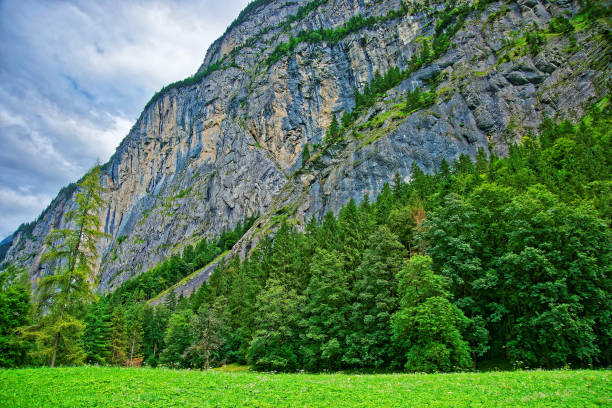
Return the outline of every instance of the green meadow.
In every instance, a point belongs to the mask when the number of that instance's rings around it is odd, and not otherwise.
[[[44,368],[0,370],[0,407],[272,407],[530,407],[589,407],[612,406],[612,370],[599,370],[521,371],[441,374],[277,374],[259,373],[241,370],[231,371],[210,370],[206,371],[116,368],[87,366],[71,368]]]

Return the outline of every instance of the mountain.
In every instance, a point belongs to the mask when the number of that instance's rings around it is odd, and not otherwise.
[[[337,211],[352,198],[359,202],[365,194],[372,199],[396,174],[408,181],[414,164],[431,173],[445,160],[449,163],[464,154],[474,157],[479,149],[504,156],[509,146],[539,126],[545,116],[574,120],[583,116],[585,109],[609,91],[610,27],[596,20],[580,19],[581,4],[567,0],[474,1],[312,0],[258,0],[251,3],[211,47],[194,76],[165,87],[152,98],[111,159],[103,167],[106,206],[100,215],[107,238],[98,243],[102,254],[97,269],[100,291],[109,291],[203,237],[214,238],[253,214],[259,217],[232,251],[243,256],[265,235],[273,233],[283,218],[301,227],[308,219]],[[74,184],[63,189],[36,221],[18,228],[3,261],[27,265],[33,282],[53,269],[39,261],[45,249],[44,238],[52,229],[64,226],[63,215],[73,206]]]

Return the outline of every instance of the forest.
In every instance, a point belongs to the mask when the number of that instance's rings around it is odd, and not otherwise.
[[[261,371],[373,371],[445,372],[480,369],[494,364],[505,368],[604,367],[612,363],[612,227],[612,131],[609,99],[604,98],[578,124],[546,119],[537,131],[523,134],[521,144],[511,146],[506,158],[479,151],[474,160],[462,155],[455,163],[444,162],[430,175],[414,165],[409,183],[397,176],[371,201],[367,196],[350,202],[336,215],[331,213],[298,229],[286,219],[273,237],[265,238],[246,259],[228,258],[219,264],[207,283],[189,298],[176,297],[172,291],[161,305],[153,307],[146,301],[233,245],[254,221],[248,220],[212,243],[204,241],[108,294],[95,295],[88,271],[90,253],[77,250],[89,246],[70,230],[55,231],[49,242],[57,242],[45,256],[49,260],[64,259],[55,274],[44,278],[33,293],[24,270],[12,265],[0,274],[0,367],[83,364],[160,366],[182,368],[204,368],[237,362]],[[78,186],[81,207],[68,215],[95,239],[96,221],[90,215],[98,204],[95,168]]]

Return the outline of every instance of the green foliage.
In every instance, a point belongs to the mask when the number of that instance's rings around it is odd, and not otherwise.
[[[313,371],[324,370],[335,370],[341,368],[341,360],[346,338],[351,299],[351,293],[349,289],[340,254],[320,249],[316,253],[315,258],[311,267],[312,277],[305,292],[307,301],[304,311],[305,325],[304,352],[304,364],[307,369]]]
[[[567,18],[561,15],[556,17],[552,18],[549,24],[549,32],[554,33],[567,34],[574,30],[573,26]]]
[[[250,364],[257,369],[269,371],[292,371],[299,367],[299,332],[300,313],[304,300],[296,293],[295,289],[288,289],[279,280],[271,279],[264,290],[259,294],[256,307],[258,314],[255,319],[256,330],[247,352],[247,358]]]
[[[405,367],[408,371],[429,372],[445,372],[471,368],[472,363],[468,343],[462,338],[461,331],[468,325],[468,320],[458,307],[449,302],[450,293],[446,289],[448,282],[442,277],[434,273],[432,260],[427,256],[416,255],[412,257],[398,275],[398,285],[401,307],[393,316],[392,321],[394,343],[405,352]]]
[[[219,351],[224,344],[225,340],[228,335],[228,326],[229,318],[227,306],[227,300],[220,295],[211,306],[204,303],[193,317],[191,323],[192,337],[197,340],[187,348],[186,353],[192,367],[207,369],[212,365],[220,365],[222,361]]]
[[[527,30],[525,39],[531,55],[534,56],[539,53],[542,45],[546,43],[546,37],[542,33],[538,32],[535,28],[534,30]]]
[[[337,141],[340,136],[340,129],[336,115],[332,115],[332,120],[329,127],[326,132],[326,137],[325,135],[324,143],[331,144]]]
[[[609,109],[605,103],[592,111],[580,125],[545,121],[537,136],[526,137],[521,145],[512,147],[508,158],[488,157],[484,150],[477,153],[475,162],[463,155],[451,166],[443,161],[438,172],[429,176],[413,165],[410,185],[397,177],[392,188],[386,185],[372,205],[366,198],[359,207],[352,200],[340,212],[338,218],[326,214],[321,223],[311,220],[302,235],[283,223],[274,240],[265,240],[248,260],[218,266],[203,291],[209,304],[219,295],[247,312],[228,323],[240,332],[239,344],[228,355],[228,361],[247,359],[259,370],[323,370],[404,366],[410,370],[444,371],[471,368],[474,361],[500,358],[533,366],[556,367],[569,363],[576,365],[605,364],[609,359],[609,292],[610,222],[609,207],[598,195],[610,178],[609,139]],[[401,271],[403,262],[408,256],[407,249],[413,254],[409,264]]]
[[[124,365],[127,359],[126,352],[128,342],[127,337],[127,330],[124,310],[122,306],[115,308],[112,316],[111,325],[111,358],[110,363],[121,366]]]
[[[194,341],[194,336],[190,325],[193,318],[193,311],[190,309],[184,309],[176,312],[170,316],[164,340],[166,346],[160,356],[160,363],[170,367],[183,368],[189,367],[189,363],[185,353],[189,347]]]
[[[159,356],[161,352],[165,347],[164,338],[167,327],[167,325],[171,312],[165,305],[160,305],[154,308],[146,306],[143,311],[143,319],[144,323],[143,332],[143,342],[144,344],[143,351],[145,359],[145,363],[150,366],[155,367],[159,362]]]
[[[0,272],[0,367],[17,367],[23,365],[27,362],[27,353],[31,350],[32,344],[20,334],[20,329],[31,324],[32,318],[32,306],[30,292],[30,284],[27,278],[27,273],[24,269],[9,265],[5,270]]]
[[[467,343],[463,340],[460,331],[467,325],[467,320],[461,311],[446,299],[441,297],[431,297],[416,307],[402,310],[394,317],[393,326],[398,342],[407,349],[405,367],[407,371],[422,372],[443,372],[456,371],[470,368],[472,364]]]
[[[112,332],[111,321],[111,315],[109,314],[107,302],[103,300],[91,304],[84,319],[85,327],[82,340],[83,344],[83,348],[86,354],[85,362],[89,364],[99,364],[101,365],[111,363],[110,359],[112,351],[111,336]]]
[[[274,238],[263,238],[247,259],[221,260],[206,283],[188,299],[169,293],[165,304],[154,308],[142,303],[148,298],[143,288],[109,299],[109,310],[90,308],[84,337],[76,337],[83,328],[78,318],[66,322],[62,330],[73,330],[68,339],[82,338],[89,360],[124,365],[130,356],[142,356],[148,365],[162,364],[171,367],[204,367],[247,361],[255,369],[272,371],[370,369],[388,370],[401,367],[411,371],[442,371],[463,370],[496,360],[514,366],[545,367],[604,365],[612,363],[611,298],[612,233],[609,197],[612,166],[610,108],[605,98],[578,124],[545,120],[537,134],[531,133],[503,159],[479,150],[474,160],[462,155],[451,165],[442,160],[439,170],[427,175],[413,162],[409,185],[397,174],[391,187],[387,183],[372,204],[365,195],[358,206],[353,199],[335,215],[328,213],[319,221],[311,219],[301,232],[282,221]],[[203,255],[202,248],[186,246],[181,257],[170,259],[174,273]],[[65,351],[77,344],[65,343],[61,352],[63,363],[79,363],[79,355]],[[242,233],[241,226],[234,235],[220,237],[214,248],[231,246]],[[101,334],[112,310],[110,339]],[[77,296],[74,313],[86,306]],[[47,335],[38,347],[51,344],[54,338]],[[374,85],[384,81],[383,75],[375,75]],[[110,343],[110,361],[104,349]]]
[[[310,149],[308,144],[307,142],[304,146],[302,153],[302,166],[303,166],[309,161],[311,156],[310,153]]]
[[[385,226],[381,226],[373,234],[368,237],[369,247],[365,252],[362,262],[356,272],[356,281],[354,287],[354,294],[355,298],[351,309],[350,324],[351,331],[347,339],[347,347],[342,360],[350,367],[360,368],[371,367],[388,367],[393,357],[392,346],[390,340],[391,335],[390,318],[397,308],[397,294],[395,282],[395,276],[399,271],[407,255],[405,248]]]

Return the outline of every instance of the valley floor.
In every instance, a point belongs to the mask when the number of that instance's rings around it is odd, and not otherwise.
[[[112,368],[103,367],[79,367],[75,368],[0,370],[0,406],[5,407],[273,407],[513,407],[521,406],[538,407],[595,407],[612,405],[612,370],[523,371],[449,374],[381,374],[367,375],[345,374],[272,374],[243,371],[234,372],[211,370],[207,372],[184,370]]]

